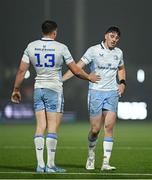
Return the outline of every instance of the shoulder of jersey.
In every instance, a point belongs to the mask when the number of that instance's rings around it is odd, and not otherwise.
[[[64,47],[68,47],[66,45],[60,42],[56,41],[53,42],[56,43],[56,44],[61,46]]]
[[[116,47],[115,46],[115,50],[120,53],[122,53],[122,50],[120,48]]]

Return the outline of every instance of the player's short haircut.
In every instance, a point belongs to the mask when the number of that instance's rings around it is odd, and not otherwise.
[[[48,20],[47,20],[43,22],[41,27],[42,29],[43,34],[46,34],[51,33],[56,30],[57,30],[57,26],[56,22]]]
[[[109,27],[105,33],[105,34],[113,32],[116,32],[119,37],[121,36],[121,33],[119,27],[115,26],[110,26],[112,27]]]

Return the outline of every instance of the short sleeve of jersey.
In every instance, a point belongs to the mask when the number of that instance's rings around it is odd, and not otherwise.
[[[121,52],[120,61],[118,67],[119,65],[119,67],[124,65],[123,54],[123,52]]]
[[[22,57],[22,61],[26,63],[30,63],[29,55],[28,51],[29,47],[27,47],[24,52],[23,56]]]
[[[81,59],[85,64],[89,64],[92,60],[93,55],[92,48],[89,48],[82,57]]]
[[[68,64],[72,62],[73,60],[73,58],[67,46],[64,46],[63,51],[63,58],[66,64]]]

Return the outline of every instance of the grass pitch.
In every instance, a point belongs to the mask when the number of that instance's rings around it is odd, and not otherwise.
[[[58,146],[56,156],[56,164],[66,169],[68,172],[61,174],[56,174],[36,173],[35,171],[36,165],[35,152],[33,140],[34,135],[35,125],[27,124],[18,125],[14,124],[8,125],[0,125],[0,178],[10,178],[15,179],[19,178],[44,179],[152,179],[152,122],[148,122],[138,121],[135,122],[131,121],[118,121],[115,128],[114,135],[114,144],[113,151],[111,159],[111,164],[117,167],[117,171],[107,172],[100,172],[101,165],[102,161],[102,148],[103,132],[101,132],[99,140],[97,145],[96,152],[96,161],[95,163],[96,169],[92,171],[85,170],[85,166],[87,155],[87,136],[89,129],[89,123],[83,123],[61,124],[58,136]],[[45,161],[46,159],[46,150],[45,152]]]

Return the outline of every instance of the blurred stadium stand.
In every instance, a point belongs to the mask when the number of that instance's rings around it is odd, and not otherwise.
[[[0,79],[0,113],[1,121],[5,119],[10,119],[19,117],[22,118],[33,116],[33,108],[32,93],[35,74],[32,67],[30,70],[30,77],[24,81],[22,88],[23,99],[21,105],[17,106],[10,103],[10,98],[17,69],[24,50],[29,42],[41,38],[41,23],[47,19],[52,19],[58,23],[58,36],[57,40],[68,45],[73,56],[76,61],[81,58],[81,57],[88,47],[101,42],[105,31],[110,25],[118,25],[122,31],[122,35],[119,46],[124,52],[124,56],[127,73],[127,88],[124,96],[120,99],[121,105],[119,108],[118,116],[122,119],[130,119],[134,113],[138,114],[137,119],[150,119],[152,116],[152,99],[151,95],[152,89],[151,83],[152,79],[151,70],[152,63],[151,58],[151,37],[150,33],[152,32],[151,15],[152,0],[135,0],[131,1],[113,0],[109,1],[105,0],[98,0],[94,1],[80,0],[31,0],[27,4],[28,0],[1,0],[0,5],[0,19],[1,25],[0,32],[1,36],[0,49],[0,70],[1,74]],[[73,119],[84,120],[88,119],[87,104],[87,94],[88,82],[75,78],[75,77],[64,83],[65,108],[65,112],[73,112],[73,114],[68,115]],[[143,82],[139,82],[137,78],[137,73],[139,69],[142,69],[145,77]],[[64,72],[68,69],[64,65],[63,72]],[[128,102],[130,104],[124,104]],[[138,113],[143,112],[143,114]]]

